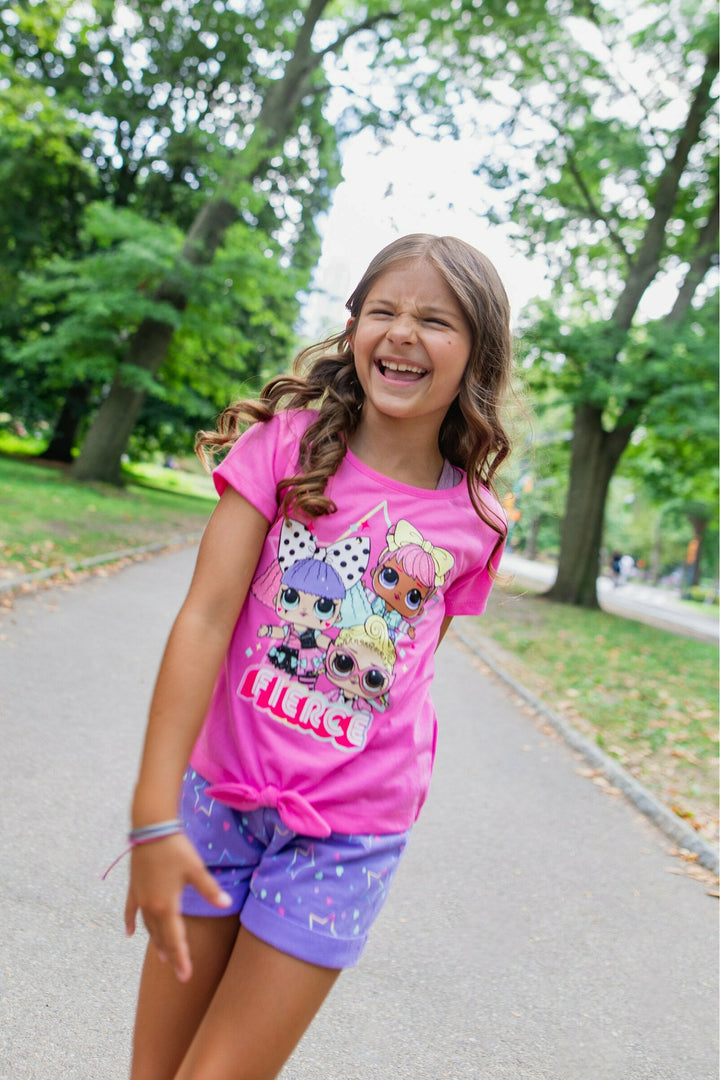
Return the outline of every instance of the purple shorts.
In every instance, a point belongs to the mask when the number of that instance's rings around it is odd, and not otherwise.
[[[281,951],[313,964],[334,968],[352,967],[358,962],[372,924],[385,901],[411,831],[390,835],[349,835],[334,833],[323,839],[301,836],[284,825],[276,809],[268,808],[240,812],[204,794],[209,783],[189,767],[184,778],[180,810],[185,830],[207,867],[234,902],[229,908],[219,908],[207,902],[189,885],[182,895],[182,913],[191,916],[221,916],[238,912],[242,925],[257,937]]]

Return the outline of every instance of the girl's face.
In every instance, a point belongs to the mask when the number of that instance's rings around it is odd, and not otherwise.
[[[341,601],[322,597],[287,586],[282,586],[276,598],[275,609],[278,616],[284,621],[303,628],[324,630],[333,625],[340,613]]]
[[[434,587],[422,585],[404,571],[394,556],[374,569],[372,576],[374,591],[385,601],[386,605],[401,614],[403,618],[410,620],[418,616],[422,611],[427,598],[434,592]]]
[[[343,690],[345,698],[363,698],[367,700],[374,700],[387,692],[393,680],[392,674],[387,669],[383,660],[375,650],[358,642],[349,642],[341,645],[333,644],[328,649],[325,664],[328,679]]]
[[[422,259],[412,259],[386,271],[372,286],[356,320],[349,324],[349,338],[353,351],[358,378],[365,393],[365,407],[395,419],[429,420],[438,429],[459,389],[472,346],[470,327],[456,298],[438,271]]]

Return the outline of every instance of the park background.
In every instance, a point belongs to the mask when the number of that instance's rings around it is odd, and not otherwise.
[[[373,253],[393,237],[413,230],[459,234],[492,256],[509,287],[517,341],[517,386],[510,413],[517,449],[499,477],[515,554],[558,568],[544,602],[510,585],[499,592],[484,631],[525,663],[521,673],[711,840],[716,835],[717,647],[625,621],[599,610],[598,583],[614,550],[625,554],[631,579],[662,587],[702,611],[718,610],[717,9],[713,3],[544,0],[430,3],[220,0],[33,1],[5,4],[0,16],[0,480],[4,502],[2,576],[7,581],[199,530],[212,502],[209,484],[191,454],[193,438],[232,398],[253,393],[306,342],[343,327],[345,299]]]

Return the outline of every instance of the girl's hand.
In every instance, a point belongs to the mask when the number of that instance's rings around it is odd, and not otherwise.
[[[180,982],[188,981],[193,973],[184,924],[179,905],[181,893],[185,885],[191,884],[206,900],[220,908],[228,907],[232,900],[220,887],[205,867],[190,841],[184,835],[178,834],[135,847],[131,853],[131,871],[125,910],[126,933],[130,936],[135,932],[137,911],[140,911],[151,940],[162,960],[170,962]]]

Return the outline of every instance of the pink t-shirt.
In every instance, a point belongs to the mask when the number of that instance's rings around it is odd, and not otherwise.
[[[498,534],[478,517],[470,501],[465,480],[450,489],[427,490],[414,488],[374,472],[349,451],[325,491],[339,509],[307,525],[278,517],[277,481],[296,472],[299,438],[315,415],[313,411],[282,412],[268,422],[255,424],[241,436],[213,475],[219,495],[229,483],[271,523],[255,578],[235,628],[206,719],[192,755],[191,765],[212,784],[209,794],[238,809],[276,806],[286,826],[305,835],[397,833],[408,829],[416,819],[428,792],[436,741],[436,719],[430,693],[437,641],[443,617],[483,612],[492,583],[487,564],[499,562]],[[493,496],[483,488],[482,497],[489,512],[504,529],[505,515]]]

